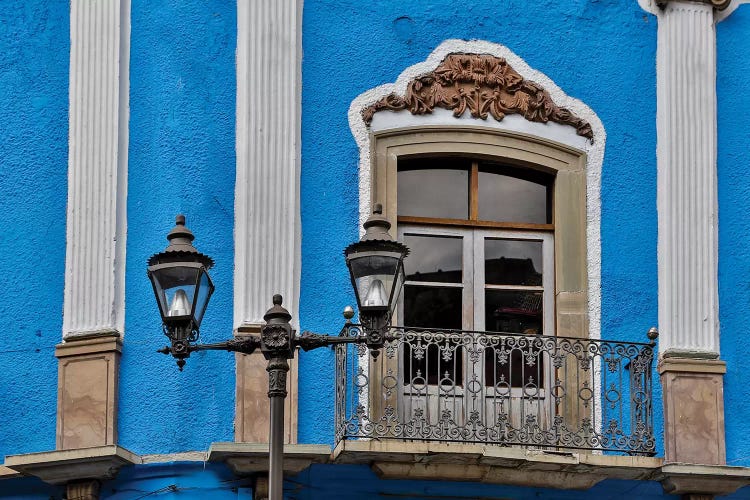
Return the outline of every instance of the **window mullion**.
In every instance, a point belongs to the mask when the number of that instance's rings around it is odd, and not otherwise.
[[[478,170],[478,161],[474,160],[472,163],[470,174],[469,205],[470,208],[469,213],[469,220],[478,220],[478,179],[479,175]]]

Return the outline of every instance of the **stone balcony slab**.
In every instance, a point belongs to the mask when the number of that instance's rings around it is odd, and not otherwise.
[[[5,467],[27,476],[34,476],[49,484],[65,484],[70,481],[87,479],[106,480],[112,479],[123,466],[142,463],[140,457],[121,447],[114,445],[97,447],[54,451],[5,456]]]

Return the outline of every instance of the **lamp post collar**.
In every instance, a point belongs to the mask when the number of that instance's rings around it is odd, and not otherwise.
[[[389,221],[382,215],[382,206],[380,203],[376,203],[373,208],[373,212],[364,223],[365,234],[360,241],[378,240],[385,241],[393,241],[393,239],[389,232],[391,225]]]
[[[362,251],[389,251],[402,253],[405,258],[409,253],[409,249],[402,243],[394,239],[389,232],[391,225],[389,221],[382,215],[382,206],[379,202],[373,205],[373,212],[363,225],[365,233],[360,240],[347,246],[344,251],[344,255],[348,258],[350,254]]]

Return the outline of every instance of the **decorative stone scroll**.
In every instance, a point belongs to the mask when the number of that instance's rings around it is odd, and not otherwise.
[[[578,117],[566,108],[557,107],[549,93],[536,83],[525,79],[510,66],[504,58],[483,54],[454,53],[447,56],[434,71],[415,78],[409,83],[404,97],[392,93],[362,110],[362,116],[366,124],[370,124],[375,113],[382,110],[396,111],[407,109],[414,115],[430,114],[436,107],[454,111],[454,116],[459,117],[468,109],[474,118],[486,119],[490,114],[499,122],[508,114],[519,114],[531,121],[545,123],[550,121],[575,127],[578,135],[593,140],[593,132],[589,123]]]

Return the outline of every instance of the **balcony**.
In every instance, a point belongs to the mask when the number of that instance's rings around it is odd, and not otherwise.
[[[489,444],[498,446],[532,448],[545,451],[590,450],[595,452],[647,456],[655,455],[653,420],[652,367],[655,342],[644,343],[504,333],[450,330],[391,328],[387,333],[384,348],[374,350],[362,344],[336,346],[336,379],[335,436],[337,444],[345,440],[369,441],[374,440],[427,441]],[[352,325],[342,335],[362,335],[357,327]]]

